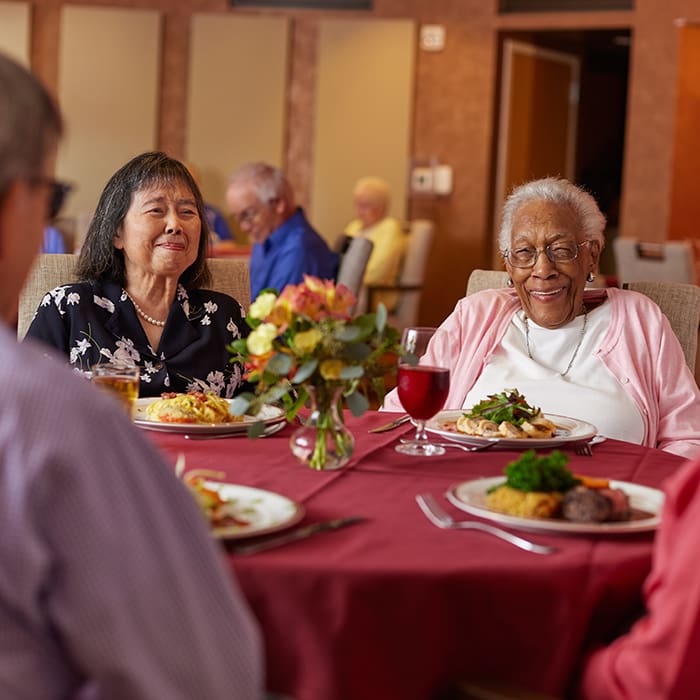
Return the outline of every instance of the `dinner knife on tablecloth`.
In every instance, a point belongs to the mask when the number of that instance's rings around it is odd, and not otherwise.
[[[387,424],[382,425],[368,430],[369,433],[380,433],[389,431],[394,429],[406,423],[411,419],[410,415],[405,415],[394,420]]]
[[[353,516],[325,522],[312,524],[292,531],[269,538],[263,541],[233,547],[231,551],[236,554],[247,555],[269,550],[285,544],[308,538],[318,533],[337,529],[363,521],[364,518]]]

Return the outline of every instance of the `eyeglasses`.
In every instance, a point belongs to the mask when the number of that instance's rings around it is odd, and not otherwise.
[[[49,219],[52,220],[57,217],[63,206],[67,196],[72,191],[73,186],[67,183],[55,180],[51,178],[43,177],[34,177],[29,181],[33,184],[37,184],[46,186],[50,188],[49,211]]]
[[[578,244],[571,242],[569,243],[557,242],[546,246],[543,250],[532,247],[517,248],[513,250],[506,250],[502,256],[514,267],[519,268],[529,268],[535,265],[541,252],[545,253],[550,262],[555,264],[560,263],[566,263],[577,259],[580,247],[591,242],[588,240]]]
[[[262,206],[258,207],[252,206],[247,208],[235,217],[240,225],[253,223],[261,214],[265,206],[273,206],[280,198],[274,197],[270,199],[262,202]]]
[[[236,216],[239,224],[243,225],[247,224],[251,224],[257,219],[261,212],[260,208],[250,207],[242,212]]]

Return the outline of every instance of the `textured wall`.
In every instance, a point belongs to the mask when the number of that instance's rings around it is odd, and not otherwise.
[[[454,193],[446,198],[412,198],[408,205],[412,216],[426,216],[437,221],[436,241],[429,262],[421,321],[436,324],[447,314],[464,290],[466,278],[473,267],[491,267],[491,213],[492,148],[497,70],[497,35],[499,30],[602,28],[631,28],[633,37],[621,225],[623,235],[662,241],[667,235],[676,96],[677,30],[672,21],[677,17],[700,20],[698,0],[636,0],[635,11],[612,13],[573,13],[496,16],[496,0],[377,0],[371,13],[342,13],[346,16],[409,17],[421,23],[443,23],[447,31],[446,49],[439,53],[417,52],[412,144],[413,157],[420,159],[435,157],[454,167]],[[287,122],[286,168],[303,204],[308,202],[313,164],[313,104],[315,92],[317,21],[328,13],[301,10],[285,13],[293,18]],[[225,0],[194,0],[185,8],[179,0],[88,0],[89,4],[149,7],[164,12],[162,93],[160,97],[160,145],[175,155],[183,155],[190,13],[229,11]],[[58,9],[62,0],[33,0],[32,65],[51,87],[57,83]]]

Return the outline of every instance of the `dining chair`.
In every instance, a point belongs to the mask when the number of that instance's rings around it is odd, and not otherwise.
[[[58,286],[76,281],[74,273],[78,258],[77,254],[39,254],[33,264],[19,298],[17,334],[19,340],[23,339],[33,319],[38,306],[46,293]],[[207,262],[212,275],[212,289],[222,292],[234,297],[246,311],[250,305],[250,285],[248,264],[246,260],[231,258],[209,258]]]
[[[667,318],[682,347],[687,364],[694,374],[696,370],[696,360],[698,349],[698,332],[700,325],[700,286],[667,281],[623,281],[623,288],[639,292],[647,296],[658,305]],[[469,295],[482,290],[505,287],[508,277],[505,271],[474,269],[468,279],[466,294]]]
[[[229,258],[223,258],[208,258],[207,263],[212,276],[212,289],[226,294],[236,299],[241,305],[246,313],[251,303],[249,265],[247,260],[233,257]]]
[[[35,259],[19,297],[17,332],[18,340],[23,339],[45,294],[59,285],[75,282],[74,272],[78,257],[76,254],[67,253],[65,254],[41,254]]]
[[[367,238],[357,236],[348,241],[347,245],[342,253],[336,283],[344,285],[350,289],[356,297],[359,297],[363,279],[368,262],[374,246],[373,242]]]
[[[467,296],[479,291],[490,289],[502,288],[507,286],[508,272],[501,270],[494,270],[474,269],[468,279],[466,291]]]
[[[618,279],[629,282],[636,281],[665,281],[695,284],[697,280],[695,266],[693,245],[688,241],[669,241],[662,243],[654,243],[642,242],[633,238],[624,238],[618,237],[613,240],[613,249]]]
[[[700,323],[700,287],[693,284],[688,284],[666,281],[626,281],[622,283],[623,288],[642,293],[654,301],[666,316],[683,349],[686,361],[692,372],[696,372],[696,360],[698,345],[698,331]]]
[[[416,325],[417,321],[428,256],[434,233],[434,223],[426,219],[418,219],[411,221],[403,260],[397,284],[393,285],[367,285],[368,301],[368,308],[373,308],[373,296],[378,292],[399,292],[399,300],[388,321],[397,328],[402,329],[409,326]]]

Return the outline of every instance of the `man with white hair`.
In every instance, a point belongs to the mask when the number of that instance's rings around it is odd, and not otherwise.
[[[0,697],[16,700],[113,699],[131,700],[258,699],[262,696],[262,652],[259,631],[190,493],[114,401],[30,342],[18,345],[15,332],[19,293],[40,244],[46,222],[57,214],[68,189],[52,175],[63,121],[49,94],[28,71],[0,53],[0,375],[3,394],[0,417]]]
[[[241,229],[254,241],[250,262],[251,297],[254,299],[262,289],[271,288],[281,291],[286,285],[302,283],[304,274],[312,275],[322,279],[335,279],[338,270],[339,256],[330,250],[326,242],[313,228],[306,218],[303,209],[296,205],[291,185],[280,170],[262,162],[247,163],[234,173],[230,180],[227,195],[227,201],[230,211],[236,217]]]

